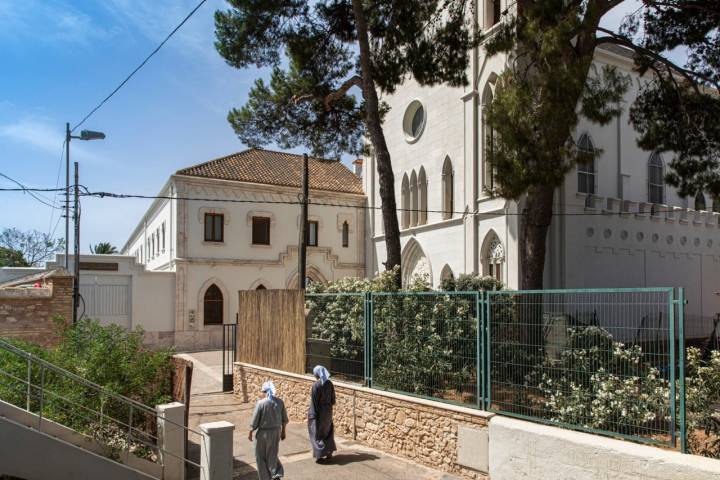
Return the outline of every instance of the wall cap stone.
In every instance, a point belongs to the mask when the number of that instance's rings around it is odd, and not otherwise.
[[[484,419],[490,419],[496,415],[490,412],[451,404],[439,401],[435,401],[408,395],[401,394],[378,389],[375,389],[338,381],[333,381],[335,386],[388,398],[417,404],[440,409],[452,412],[464,414]],[[305,375],[288,372],[241,362],[235,362],[235,364],[244,368],[248,368],[292,378],[301,381],[313,382],[315,380],[309,375]]]
[[[491,419],[489,423],[491,445],[493,438],[493,429],[502,428],[541,436],[552,437],[576,444],[585,445],[596,449],[600,449],[620,455],[629,455],[660,464],[671,463],[685,466],[689,468],[694,468],[720,475],[720,461],[711,458],[682,453],[675,451],[613,438],[552,426],[535,423],[498,415]],[[493,469],[491,465],[491,473]]]

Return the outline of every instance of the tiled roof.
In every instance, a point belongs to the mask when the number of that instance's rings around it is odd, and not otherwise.
[[[179,175],[208,178],[301,188],[303,167],[303,156],[295,154],[259,149],[249,149],[244,151],[179,170],[175,173]],[[362,180],[340,162],[310,157],[309,162],[310,190],[317,190],[358,194],[363,194]]]

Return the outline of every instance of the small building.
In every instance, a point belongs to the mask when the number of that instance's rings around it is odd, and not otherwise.
[[[123,255],[132,256],[145,272],[172,273],[174,278],[173,292],[143,292],[143,300],[132,298],[133,310],[151,308],[153,303],[173,302],[173,344],[180,349],[198,349],[221,346],[222,324],[235,322],[238,309],[238,290],[297,288],[300,209],[298,202],[302,184],[303,156],[260,149],[250,149],[245,151],[185,168],[171,175],[120,251]],[[364,227],[366,201],[361,178],[338,161],[310,158],[309,163],[310,202],[308,222],[307,279],[312,282],[326,282],[349,276],[362,278],[365,274]]]

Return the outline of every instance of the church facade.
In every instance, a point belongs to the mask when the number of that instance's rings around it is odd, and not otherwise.
[[[644,151],[638,147],[627,109],[637,94],[637,77],[629,51],[612,45],[596,50],[596,66],[613,65],[633,78],[621,117],[602,127],[582,119],[572,139],[582,148],[602,150],[592,166],[580,166],[568,174],[563,186],[556,191],[554,215],[548,239],[544,288],[659,287],[686,287],[687,307],[688,336],[704,336],[712,327],[712,318],[720,309],[720,263],[720,202],[703,193],[694,198],[682,198],[663,181],[667,159],[657,152]],[[470,272],[493,276],[512,289],[519,286],[521,267],[519,260],[519,215],[523,203],[492,197],[485,192],[493,180],[484,156],[493,133],[484,123],[483,107],[492,101],[497,81],[507,62],[503,56],[486,57],[481,46],[472,60],[469,86],[462,88],[443,86],[423,87],[410,79],[391,96],[382,98],[390,107],[383,126],[393,165],[401,231],[403,282],[407,283],[414,275],[425,275],[435,287],[447,276]],[[378,186],[375,159],[367,157],[364,180],[369,206],[366,231],[366,270],[369,275],[382,270],[386,256]],[[481,24],[492,32],[506,0],[484,2]]]

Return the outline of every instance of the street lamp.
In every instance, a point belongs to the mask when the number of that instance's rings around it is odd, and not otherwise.
[[[66,219],[65,244],[65,270],[69,269],[69,223],[70,171],[70,143],[71,139],[76,139],[88,141],[105,139],[105,134],[101,132],[86,130],[82,130],[79,136],[72,136],[70,128],[70,124],[66,122],[66,196],[65,215]],[[80,270],[79,253],[80,244],[79,237],[80,233],[79,212],[79,179],[78,162],[74,162],[75,172],[74,197],[74,224],[75,230],[74,241],[74,273],[73,296],[73,325],[77,320],[77,312],[79,297],[79,268]]]

